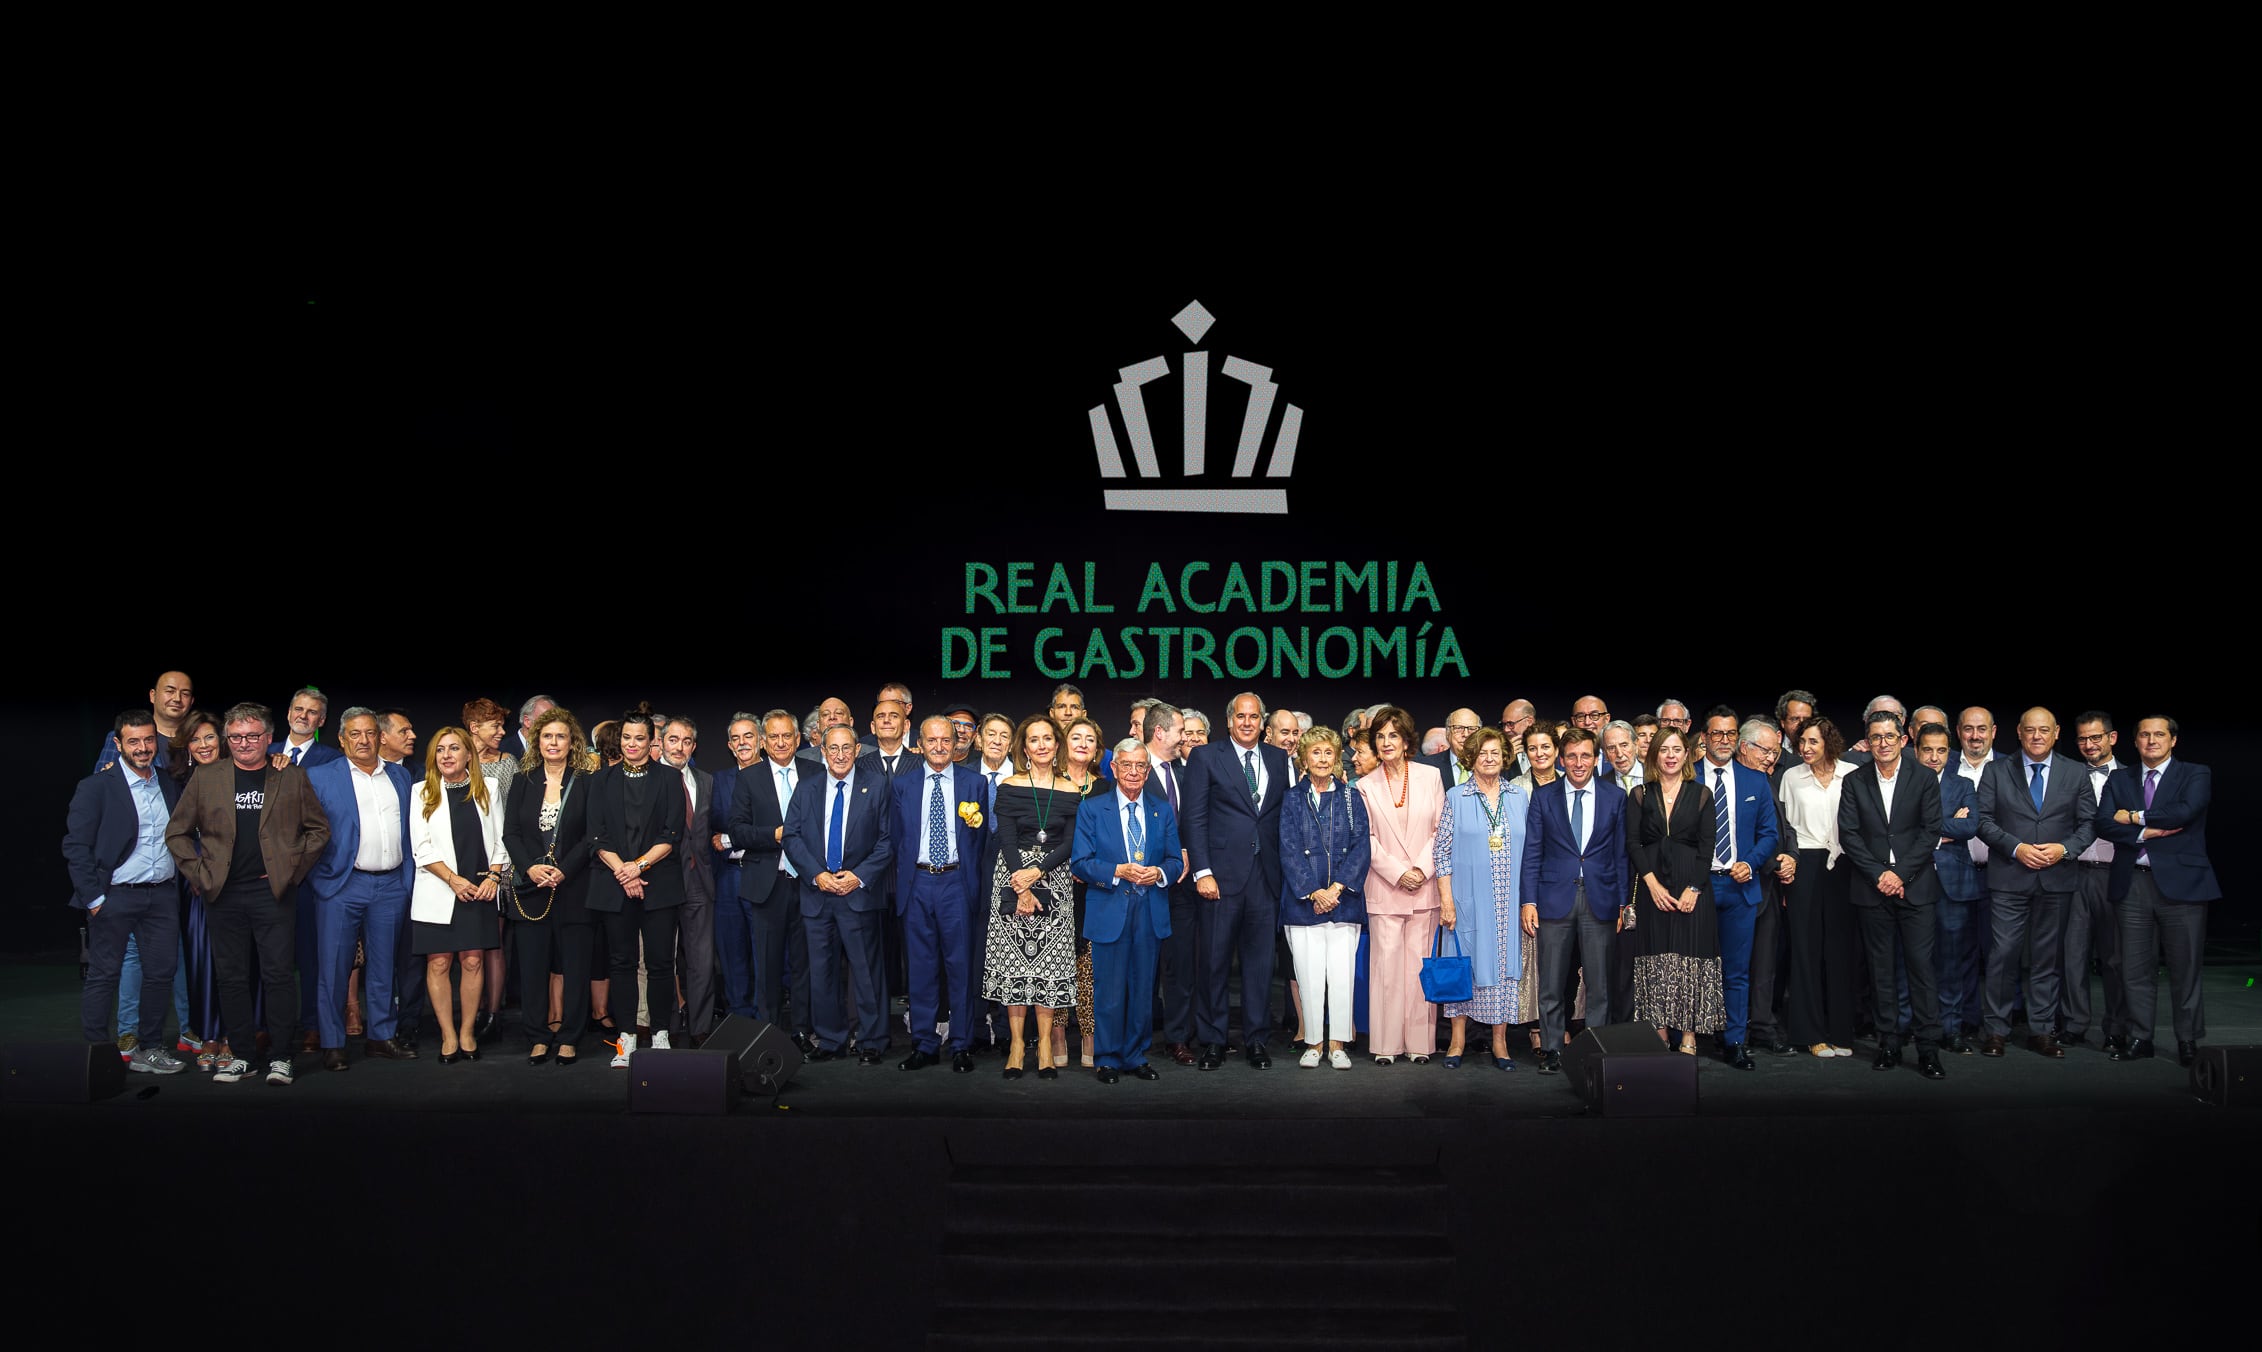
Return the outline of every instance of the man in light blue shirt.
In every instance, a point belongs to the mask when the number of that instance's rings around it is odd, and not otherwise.
[[[128,1063],[133,1071],[172,1075],[185,1067],[163,1047],[163,1023],[171,1003],[179,941],[177,885],[173,858],[165,846],[165,831],[179,793],[178,782],[153,768],[160,738],[153,716],[144,709],[120,714],[113,725],[120,759],[80,781],[71,803],[63,851],[73,884],[73,906],[85,910],[90,969],[82,992],[82,1031],[90,1043],[111,1045],[110,1024],[127,943],[133,939],[144,958],[138,1046]]]

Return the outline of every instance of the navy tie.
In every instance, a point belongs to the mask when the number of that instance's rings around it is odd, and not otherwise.
[[[827,852],[828,872],[840,872],[843,860],[843,829],[845,813],[845,796],[846,780],[834,780],[835,790],[829,823]]]
[[[1715,766],[1715,783],[1714,787],[1716,814],[1716,860],[1723,865],[1729,864],[1732,853],[1732,827],[1725,785],[1725,770]]]
[[[1583,879],[1584,826],[1583,809],[1584,789],[1575,790],[1570,816],[1570,823],[1574,844],[1581,853],[1581,863],[1578,876]]]
[[[2032,772],[2031,791],[2032,802],[2038,814],[2042,810],[2045,796],[2044,772],[2047,762],[2033,764],[2030,768]]]

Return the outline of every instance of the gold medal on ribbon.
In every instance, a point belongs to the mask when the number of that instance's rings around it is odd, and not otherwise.
[[[1143,850],[1139,851],[1134,851],[1134,862],[1143,862]]]
[[[1504,849],[1505,842],[1503,834],[1495,832],[1489,836],[1489,843],[1491,850],[1497,852]]]

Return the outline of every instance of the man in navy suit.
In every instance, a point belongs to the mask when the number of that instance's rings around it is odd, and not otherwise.
[[[772,709],[761,718],[763,756],[736,776],[727,820],[729,844],[744,851],[737,891],[737,908],[748,937],[752,969],[752,989],[758,1018],[790,1027],[804,1056],[814,1051],[812,1011],[806,975],[808,950],[801,930],[799,878],[783,850],[783,826],[801,778],[814,777],[796,755],[801,742],[797,719],[782,709]],[[788,949],[798,952],[789,1003],[786,984]]]
[[[953,1071],[966,1074],[973,1070],[974,999],[969,934],[984,832],[988,827],[986,781],[976,768],[955,764],[956,731],[948,717],[927,718],[920,728],[921,764],[896,775],[891,786],[893,817],[890,832],[902,851],[895,865],[895,909],[901,919],[907,964],[909,1016],[916,1049],[898,1068],[915,1071],[939,1062],[938,1019],[942,1010],[954,1012],[950,1035]]]
[[[823,731],[824,775],[803,774],[784,824],[783,848],[800,878],[800,911],[807,935],[816,1050],[811,1059],[828,1061],[845,1053],[849,1030],[842,1025],[839,986],[843,975],[834,959],[836,945],[843,947],[853,972],[860,1063],[877,1066],[889,1044],[882,952],[882,915],[889,902],[876,883],[886,876],[893,852],[888,806],[890,784],[875,763],[859,766],[856,733],[845,723]]]
[[[1160,941],[1171,934],[1169,888],[1183,868],[1175,819],[1166,798],[1143,792],[1151,773],[1148,749],[1137,739],[1124,739],[1113,750],[1116,792],[1079,810],[1071,853],[1072,872],[1088,885],[1082,928],[1092,945],[1096,1067],[1099,1083],[1114,1084],[1126,1073],[1144,1081],[1160,1078],[1146,1058],[1153,1031],[1149,1016]]]
[[[2112,1054],[2115,1061],[2152,1057],[2159,954],[2164,948],[2169,972],[2178,1061],[2187,1068],[2196,1060],[2198,1040],[2205,1035],[2201,980],[2207,903],[2222,896],[2207,852],[2206,827],[2211,798],[2211,769],[2172,757],[2181,728],[2173,718],[2153,714],[2138,720],[2134,735],[2142,773],[2118,773],[2108,779],[2105,802],[2098,809],[2097,828],[2117,845],[2109,895],[2119,914],[2129,1033],[2128,1045]]]
[[[115,765],[85,777],[73,793],[62,850],[73,882],[72,906],[87,912],[89,970],[82,991],[82,1030],[90,1043],[107,1046],[128,939],[135,940],[144,959],[137,1048],[128,1064],[133,1071],[172,1075],[185,1067],[165,1049],[161,1032],[171,1004],[179,942],[177,869],[165,843],[165,831],[179,793],[178,780],[153,768],[160,737],[152,714],[135,709],[118,715],[112,728],[120,753]]]
[[[2053,751],[2059,730],[2052,711],[2038,706],[2023,713],[2016,733],[2024,753],[1989,763],[1978,792],[1979,834],[1991,851],[1986,873],[1992,908],[1981,1055],[2003,1056],[2023,958],[2030,964],[2025,989],[2030,1049],[2043,1056],[2062,1060],[2064,1053],[2052,1032],[2060,996],[2060,959],[2064,918],[2079,883],[2077,857],[2094,839],[2096,814],[2084,766]]]
[[[1624,791],[1596,779],[1597,743],[1593,733],[1576,726],[1565,735],[1558,759],[1561,775],[1534,793],[1521,862],[1527,892],[1521,918],[1524,935],[1538,940],[1539,1009],[1542,1029],[1541,1073],[1558,1073],[1565,1026],[1564,1000],[1574,951],[1584,972],[1589,1010],[1609,1009],[1609,953],[1622,902],[1628,895]]]
[[[382,762],[376,713],[357,706],[343,713],[339,735],[346,748],[341,759],[318,762],[307,773],[308,783],[331,826],[326,850],[308,874],[302,891],[314,896],[318,957],[315,999],[324,1070],[346,1070],[344,1004],[358,938],[364,953],[365,1055],[382,1059],[414,1059],[415,1053],[395,1041],[394,960],[400,928],[406,923],[414,863],[409,841],[409,779],[402,767]]]
[[[185,672],[169,671],[160,674],[149,693],[152,717],[155,721],[158,738],[154,769],[168,769],[168,749],[171,741],[179,736],[181,725],[195,706],[194,684]],[[122,758],[116,731],[107,735],[98,753],[95,769],[99,771]]]
[[[1971,1030],[1979,1026],[1982,1012],[1975,995],[1979,952],[1973,938],[1973,906],[1985,892],[1967,844],[1977,833],[1976,788],[1950,766],[1956,755],[1952,735],[1944,723],[1920,725],[1914,744],[1917,760],[1940,784],[1942,831],[1933,852],[1937,896],[1935,900],[1935,963],[1944,1050],[1970,1056],[1977,1052]]]
[[[1855,870],[1850,887],[1869,961],[1872,1006],[1880,1043],[1873,1068],[1886,1071],[1901,1064],[1901,1042],[1897,1032],[1898,984],[1895,977],[1896,941],[1904,954],[1920,1074],[1932,1080],[1945,1078],[1938,1056],[1941,1032],[1933,964],[1935,943],[1933,853],[1942,831],[1937,778],[1921,769],[1910,771],[1902,754],[1905,737],[1899,715],[1879,709],[1865,726],[1872,760],[1848,772],[1839,797],[1838,830],[1847,864]]]
[[[1205,1046],[1198,1067],[1208,1071],[1224,1064],[1230,971],[1236,953],[1241,960],[1243,1037],[1247,1060],[1253,1068],[1268,1068],[1270,990],[1280,890],[1279,815],[1290,777],[1286,754],[1260,740],[1266,714],[1260,697],[1246,692],[1233,699],[1227,721],[1231,739],[1197,748],[1181,787],[1186,820],[1181,839],[1189,855],[1202,912],[1200,956],[1203,967],[1195,998],[1196,1035]]]
[[[747,848],[732,835],[731,818],[735,809],[737,784],[742,773],[759,781],[763,774],[761,722],[750,712],[738,712],[726,726],[726,746],[732,762],[713,773],[709,848],[714,882],[713,929],[722,979],[722,1001],[732,1016],[759,1020],[755,981],[758,966],[754,954],[748,908],[738,896]]]
[[[307,770],[340,759],[338,748],[319,741],[319,731],[326,721],[328,696],[311,685],[294,692],[285,714],[288,731],[284,738],[274,740],[267,749],[278,766],[294,766]],[[305,1032],[304,1051],[314,1051],[318,1020],[316,983],[306,977],[320,968],[317,945],[319,924],[311,893],[303,885],[293,891],[292,902],[295,913],[296,960],[300,974],[300,1026]]]
[[[1746,1071],[1755,1068],[1747,1046],[1753,936],[1762,901],[1759,871],[1776,855],[1779,832],[1773,798],[1765,775],[1736,761],[1736,752],[1745,742],[1764,738],[1772,730],[1757,720],[1740,724],[1734,711],[1722,705],[1708,712],[1705,727],[1705,760],[1698,767],[1698,778],[1713,791],[1715,810],[1710,880],[1717,912],[1726,1012],[1722,1057],[1732,1066]]]

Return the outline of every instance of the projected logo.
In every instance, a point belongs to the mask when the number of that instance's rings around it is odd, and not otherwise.
[[[1108,409],[1103,403],[1088,410],[1095,453],[1102,479],[1141,482],[1141,486],[1104,489],[1105,505],[1108,510],[1196,512],[1283,515],[1288,512],[1286,486],[1254,486],[1264,438],[1278,393],[1271,369],[1228,354],[1217,373],[1247,387],[1247,397],[1230,470],[1231,488],[1164,483],[1145,403],[1145,387],[1171,373],[1167,358],[1159,355],[1119,370],[1120,382],[1114,386],[1115,405],[1131,453],[1132,473],[1127,473]],[[1181,380],[1182,437],[1180,479],[1193,481],[1208,471],[1209,352],[1196,350],[1184,353]],[[1302,415],[1300,407],[1285,403],[1263,478],[1284,481],[1292,474]],[[1196,344],[1216,320],[1196,299],[1173,317],[1172,323]]]

